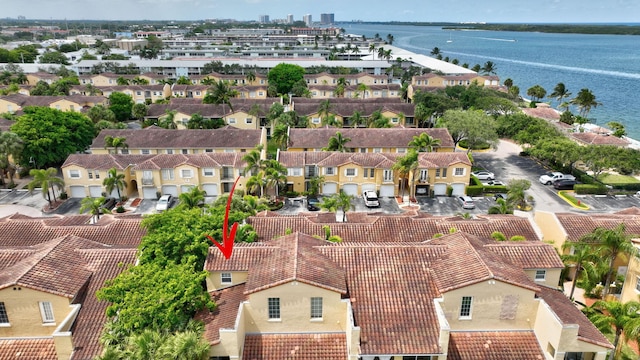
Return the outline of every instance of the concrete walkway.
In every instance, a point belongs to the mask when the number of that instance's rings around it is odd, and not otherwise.
[[[35,208],[27,206],[19,205],[0,205],[0,217],[5,217],[17,213],[33,217],[39,217],[43,216],[42,212]]]

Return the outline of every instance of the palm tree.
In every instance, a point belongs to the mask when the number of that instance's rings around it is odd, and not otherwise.
[[[158,123],[156,124],[160,127],[167,129],[175,129],[177,128],[177,124],[175,122],[175,116],[177,112],[175,110],[171,110],[167,109],[164,115],[160,117]]]
[[[346,152],[347,148],[346,150],[345,144],[350,141],[351,141],[351,139],[343,136],[341,132],[336,132],[336,134],[329,139],[327,147],[323,148],[324,151],[329,151]]]
[[[356,90],[360,92],[361,92],[363,100],[364,99],[366,98],[366,93],[369,89],[369,87],[364,83],[359,83]]]
[[[212,87],[208,90],[206,95],[203,100],[203,104],[227,104],[233,112],[233,107],[231,103],[231,99],[235,97],[239,94],[237,90],[231,88],[231,84],[227,81],[220,80],[220,81],[214,83]]]
[[[570,103],[578,106],[580,116],[586,118],[588,115],[592,107],[595,108],[602,103],[597,102],[594,94],[587,88],[581,89],[576,97],[570,100]]]
[[[562,260],[567,264],[575,266],[575,273],[573,277],[572,285],[569,297],[572,300],[577,281],[584,267],[585,263],[590,262],[596,263],[599,259],[598,255],[594,252],[593,247],[585,243],[579,243],[575,244],[567,242],[563,245],[563,249],[574,247],[572,254],[567,254],[561,255]]]
[[[496,201],[496,205],[493,206],[488,209],[488,214],[513,214],[513,208],[509,203],[508,201],[502,198],[498,198]]]
[[[392,170],[393,170],[398,172],[398,176],[402,179],[401,184],[401,191],[402,197],[404,197],[405,183],[409,183],[409,196],[413,198],[413,188],[415,184],[415,181],[413,181],[419,165],[418,157],[418,153],[412,148],[407,154],[403,156],[398,158],[396,163],[392,166]]]
[[[629,336],[639,331],[640,327],[640,302],[636,301],[631,301],[624,303],[617,301],[608,301],[600,300],[595,302],[592,306],[584,309],[583,311],[591,321],[601,332],[606,334],[611,333],[613,329],[615,335],[613,345],[615,350],[609,353],[608,360],[613,360],[616,355],[621,349],[621,344],[620,340],[623,334]]]
[[[277,124],[274,129],[272,133],[271,139],[275,142],[274,143],[278,145],[280,149],[285,149],[288,143],[289,139],[288,135],[289,131],[289,127],[285,124]]]
[[[124,137],[113,137],[109,135],[107,135],[104,140],[105,144],[105,149],[112,147],[114,148],[114,153],[117,154],[117,150],[119,147],[124,148],[128,148],[128,144],[126,142],[126,138]]]
[[[162,352],[166,359],[183,360],[203,360],[208,358],[208,356],[210,346],[204,339],[202,331],[189,331],[179,332],[169,336],[162,347]]]
[[[567,98],[572,95],[571,94],[566,87],[564,83],[560,82],[555,86],[553,91],[549,96],[549,98],[552,98],[557,100],[559,104],[563,104],[563,99]]]
[[[329,99],[327,99],[320,102],[318,110],[318,113],[322,121],[329,117],[331,110],[332,107],[330,102]]]
[[[324,176],[318,175],[317,175],[310,178],[309,181],[308,189],[307,190],[309,195],[316,196],[319,194],[321,188],[325,181],[325,180]]]
[[[330,197],[325,197],[320,204],[320,208],[333,212],[340,210],[343,212],[342,222],[346,222],[346,215],[347,211],[355,207],[351,203],[353,196],[347,194],[341,189],[339,193],[335,194]]]
[[[61,188],[64,187],[64,180],[58,177],[57,176],[57,169],[53,168],[49,168],[47,169],[34,169],[30,170],[29,175],[34,178],[28,185],[28,189],[30,193],[37,187],[41,188],[42,195],[48,200],[50,208],[52,206],[51,195],[53,195],[53,201],[56,202],[55,189],[56,186]]]
[[[491,61],[487,61],[483,66],[481,69],[481,71],[483,74],[490,75],[494,74],[495,75],[497,71],[497,68],[495,64]]]
[[[369,52],[375,55],[376,53],[376,45],[375,43],[371,43],[368,48]],[[375,56],[374,57],[375,59]]]
[[[0,183],[4,184],[4,174],[8,174],[11,186],[14,184],[13,179],[16,169],[9,159],[10,157],[14,159],[18,158],[24,147],[24,144],[21,138],[17,134],[8,131],[0,133],[0,168],[2,172],[0,180]]]
[[[581,237],[580,242],[595,244],[599,245],[598,251],[600,255],[608,260],[608,270],[603,291],[603,299],[608,294],[610,285],[614,270],[614,263],[618,256],[623,255],[640,257],[640,255],[631,241],[632,235],[626,233],[626,228],[624,222],[612,229],[608,229],[600,227],[596,228],[592,232]]]
[[[441,144],[441,140],[432,137],[426,132],[414,137],[407,145],[419,152],[432,152],[437,147]]]
[[[434,47],[431,51],[431,53],[429,54],[436,56],[440,54],[441,52],[439,48],[438,47]]]
[[[256,148],[252,150],[241,158],[246,164],[244,170],[245,174],[250,174],[254,175],[259,173],[264,167],[264,162],[261,156],[261,148],[260,150]]]
[[[366,122],[366,120],[362,115],[360,111],[356,110],[355,110],[353,114],[349,117],[349,120],[351,124],[354,128],[358,127]]]
[[[282,165],[281,163],[276,160],[267,160],[263,173],[263,177],[268,187],[273,187],[276,198],[278,195],[278,189],[282,184],[286,184],[287,178],[287,168]]]
[[[504,83],[504,85],[507,89],[508,91],[513,85],[513,80],[511,78],[507,78],[506,80],[505,78],[503,85]]]
[[[102,212],[109,212],[109,210],[101,207],[104,202],[104,197],[94,198],[86,197],[81,200],[81,206],[79,212],[83,213],[87,210],[92,215],[92,219],[95,224],[98,221]]]
[[[247,189],[248,189],[250,193],[254,193],[258,190],[260,190],[260,197],[262,197],[264,193],[264,189],[267,184],[262,172],[252,176],[248,179],[247,180],[245,185]]]
[[[249,84],[251,84],[256,80],[256,76],[255,72],[251,71],[246,75],[246,79]]]
[[[118,199],[120,202],[122,198],[121,194],[121,190],[123,190],[127,187],[127,183],[125,179],[125,175],[122,173],[118,173],[116,168],[110,168],[107,173],[107,177],[103,180],[103,184],[107,193],[107,194],[111,194],[115,188],[117,191]]]
[[[200,189],[196,186],[193,186],[188,192],[184,192],[179,195],[180,205],[188,209],[192,209],[198,207],[202,207],[204,204],[204,200],[206,195],[205,191]]]

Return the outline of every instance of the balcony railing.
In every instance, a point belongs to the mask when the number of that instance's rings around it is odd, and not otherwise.
[[[153,178],[142,178],[142,185],[154,185],[154,181]]]

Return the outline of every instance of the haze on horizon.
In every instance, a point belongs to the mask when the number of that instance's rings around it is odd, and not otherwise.
[[[269,15],[271,20],[287,18],[287,14],[293,14],[295,20],[302,20],[302,15],[311,14],[313,21],[319,21],[321,13],[334,13],[336,22],[353,20],[374,21],[444,22],[537,23],[620,23],[640,21],[640,0],[540,0],[535,2],[507,0],[407,0],[399,2],[384,0],[326,0],[322,1],[310,0],[151,0],[3,0],[1,18],[24,16],[28,19],[109,20],[181,20],[234,19],[242,21],[258,20],[260,15]]]

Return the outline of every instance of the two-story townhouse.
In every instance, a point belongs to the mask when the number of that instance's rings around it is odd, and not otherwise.
[[[338,132],[345,138],[351,139],[344,145],[353,152],[366,153],[393,153],[404,154],[410,149],[408,144],[412,141],[414,136],[418,136],[422,133],[426,133],[430,136],[440,141],[439,145],[435,147],[435,152],[453,152],[454,148],[453,139],[446,128],[351,128],[338,129],[325,127],[313,129],[293,128],[289,129],[287,151],[320,151],[327,146],[330,138]]]
[[[496,89],[501,89],[499,77],[492,75],[479,75],[475,73],[461,74],[450,74],[446,75],[431,73],[413,76],[407,91],[408,96],[411,100],[417,90],[431,92],[439,89],[443,89],[449,86],[470,86],[471,84],[475,84],[479,86],[488,87]]]
[[[493,245],[469,234],[459,232],[420,243],[371,243],[360,235],[363,242],[336,245],[302,233],[297,233],[249,246],[241,244],[234,249],[235,255],[229,262],[214,249],[210,250],[204,269],[208,271],[207,287],[220,306],[215,312],[203,311],[196,317],[205,322],[205,337],[211,344],[210,356],[220,358],[279,358],[285,354],[293,354],[302,359],[359,359],[374,360],[501,358],[536,359],[565,359],[570,358],[603,359],[612,346],[562,293],[537,282],[526,274],[517,262],[520,256],[504,257],[492,250]],[[526,254],[538,268],[558,269],[562,263],[552,247],[539,242],[513,252]]]
[[[29,96],[21,94],[12,94],[0,97],[0,113],[15,113],[20,111],[27,106],[38,106],[47,107],[63,111],[74,111],[79,112],[84,109],[92,107],[98,104],[106,105],[107,99],[102,96],[83,96],[79,95],[63,96]]]
[[[346,84],[355,86],[362,84],[369,86],[386,84],[390,83],[388,76],[383,74],[377,75],[361,72],[357,74],[332,74],[325,72],[315,74],[305,74],[304,78],[309,88],[315,85],[329,85],[334,87],[340,83],[340,78],[344,79]]]
[[[125,79],[129,81],[133,80],[137,75],[117,74],[108,72],[104,72],[106,73],[83,75],[79,75],[79,81],[81,85],[86,85],[90,84],[97,87],[110,86],[114,86],[118,85],[118,79],[121,78]]]
[[[205,96],[207,94],[208,86],[202,85],[189,85],[173,84],[171,87],[171,93],[172,97],[177,98],[191,98],[198,99],[202,100]]]
[[[368,127],[370,120],[374,114],[387,118],[391,126],[395,127],[402,126],[413,127],[415,106],[414,104],[395,101],[378,103],[380,102],[358,101],[359,100],[343,101],[346,99],[330,99],[329,102],[328,116],[333,116],[345,128],[361,128]],[[322,117],[327,115],[320,113],[325,105],[319,102],[296,101],[290,106],[298,115],[308,117],[308,128],[316,128],[324,126]]]
[[[38,72],[30,73],[26,74],[26,77],[29,85],[35,85],[39,82],[42,81],[50,85],[57,81],[61,79],[61,77],[57,75],[46,72],[42,72],[40,71]]]
[[[95,86],[94,89],[101,92],[106,99],[113,93],[123,93],[131,97],[134,103],[150,104],[160,100],[164,100],[172,96],[170,85],[166,84],[162,85],[159,84],[155,85],[124,85],[102,86]],[[76,86],[73,91],[76,91],[81,93],[87,91],[86,87]]]
[[[177,129],[186,129],[191,118],[196,114],[201,116],[205,119],[218,119],[223,120],[225,124],[240,129],[257,130],[266,124],[266,115],[269,109],[265,104],[254,104],[249,107],[247,102],[237,102],[234,104],[207,104],[197,103],[187,104],[187,102],[173,102],[169,104],[151,104],[144,119],[151,120],[160,120],[168,116],[173,116],[173,120],[176,125]]]
[[[466,194],[466,186],[470,183],[471,163],[468,157],[465,153],[455,152],[429,152],[427,153],[419,153],[418,158],[418,166],[410,172],[405,180],[405,187],[409,190],[410,196],[423,196],[427,195],[440,196],[447,195],[447,189],[451,188],[451,195],[457,196]]]
[[[119,153],[148,155],[153,154],[192,154],[218,152],[224,152],[229,153],[238,152],[242,153],[250,151],[258,145],[262,145],[266,150],[266,130],[245,130],[227,126],[217,129],[204,130],[198,129],[188,129],[182,130],[157,128],[159,127],[151,126],[140,130],[128,129],[117,130],[111,129],[102,130],[94,140],[90,148],[91,152],[95,154],[104,154],[113,152],[113,148],[107,148],[105,141],[106,136],[125,138],[128,147],[118,149]]]

